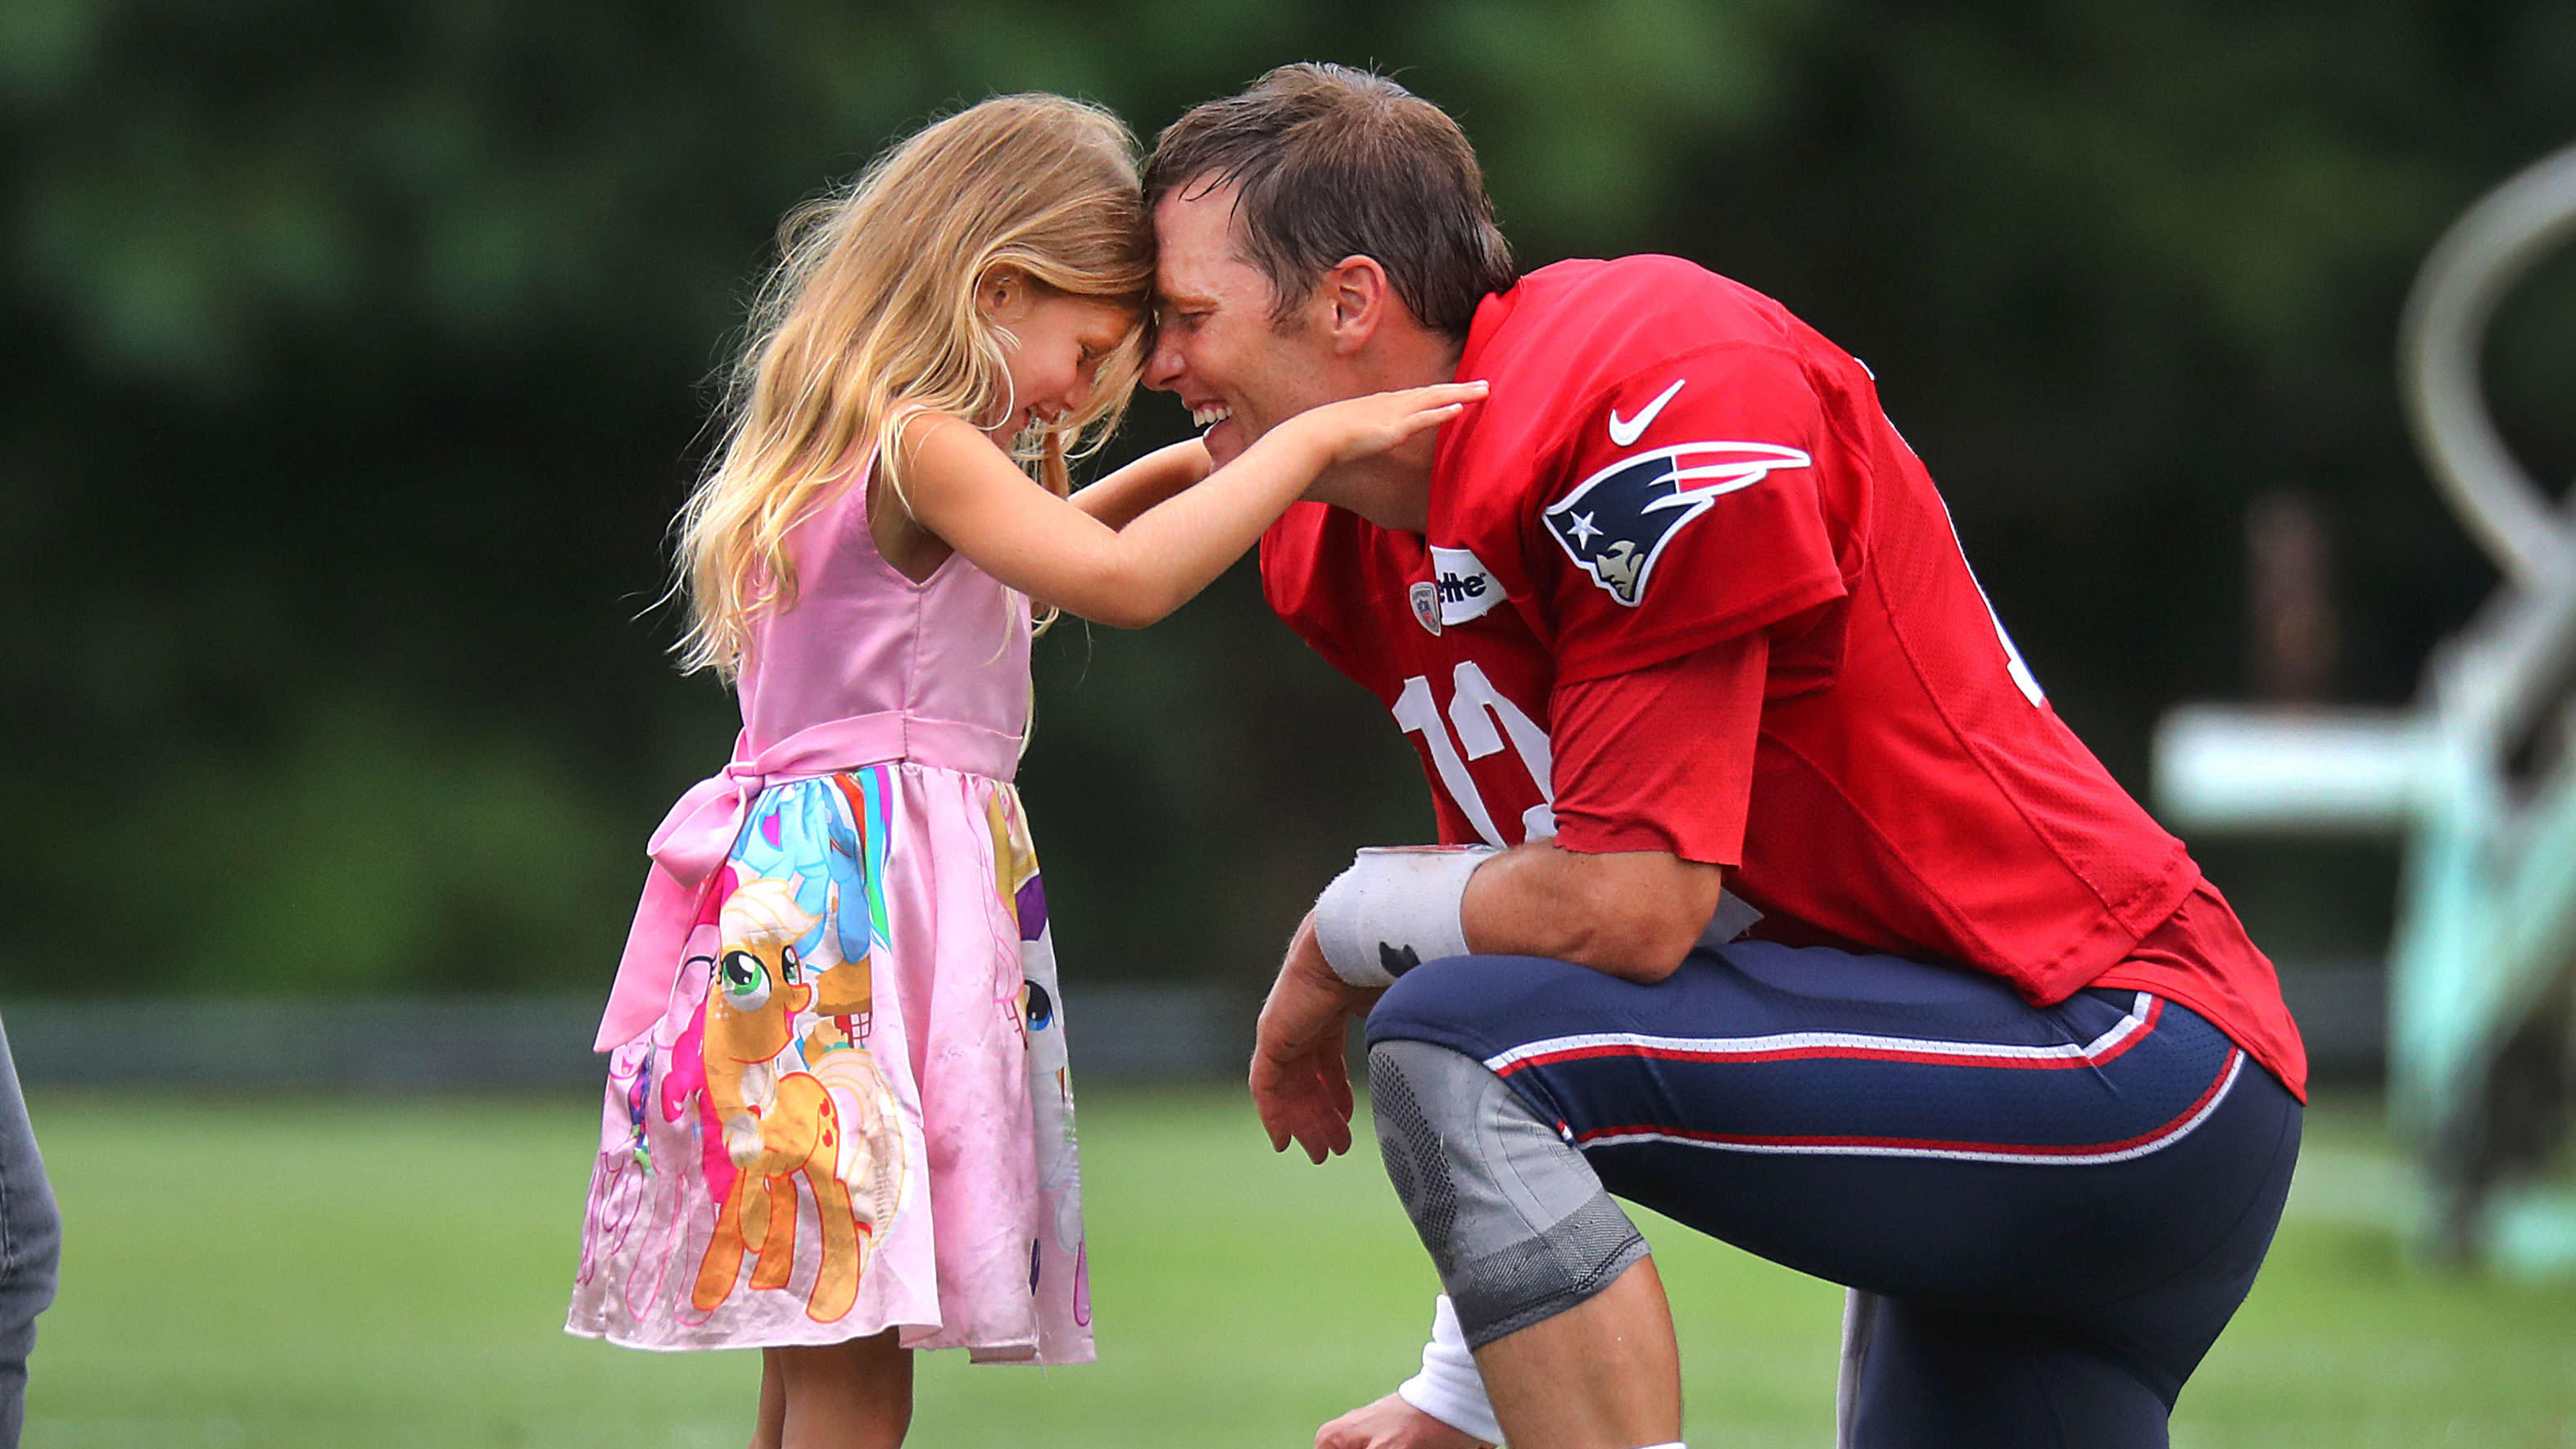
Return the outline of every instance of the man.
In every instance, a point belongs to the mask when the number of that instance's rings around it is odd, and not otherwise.
[[[2178,1390],[2249,1287],[2278,1216],[2296,1149],[2305,1058],[2270,971],[2214,888],[2059,722],[1978,591],[1930,479],[1881,412],[1868,371],[1764,297],[1671,257],[1565,263],[1516,277],[1467,142],[1446,115],[1375,75],[1294,65],[1174,123],[1147,164],[1164,295],[1149,384],[1179,393],[1221,458],[1304,407],[1372,390],[1483,377],[1491,397],[1431,438],[1329,476],[1263,540],[1271,605],[1334,665],[1378,694],[1425,759],[1446,851],[1363,852],[1298,930],[1262,1018],[1251,1086],[1272,1140],[1322,1158],[1349,1145],[1344,1023],[1366,1013],[1376,1128],[1391,1177],[1447,1288],[1420,1378],[1320,1433],[1325,1447],[1490,1443],[1617,1449],[1679,1441],[1678,1367],[1653,1261],[1611,1193],[1856,1291],[1845,1331],[1843,1434],[1854,1445],[2159,1445]]]

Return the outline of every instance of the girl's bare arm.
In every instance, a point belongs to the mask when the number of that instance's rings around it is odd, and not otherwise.
[[[1115,627],[1141,627],[1159,620],[1196,595],[1253,545],[1260,535],[1327,467],[1374,455],[1454,416],[1484,392],[1482,382],[1373,394],[1315,408],[1273,428],[1224,469],[1146,509],[1121,530],[1037,486],[980,432],[961,420],[931,413],[906,429],[907,497],[914,520],[984,571],[1042,603]]]
[[[1076,491],[1071,499],[1075,506],[1110,528],[1120,530],[1154,506],[1205,479],[1211,471],[1211,462],[1204,444],[1195,438],[1151,452]]]

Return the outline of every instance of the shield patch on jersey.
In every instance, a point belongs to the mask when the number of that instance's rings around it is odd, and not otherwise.
[[[1655,449],[1620,459],[1592,475],[1543,513],[1547,529],[1574,562],[1619,603],[1632,608],[1640,603],[1658,558],[1678,530],[1707,511],[1716,497],[1754,485],[1775,470],[1811,467],[1813,458],[1803,450],[1755,442],[1712,440]]]
[[[1437,584],[1427,580],[1414,583],[1409,590],[1409,602],[1415,618],[1430,633],[1437,637],[1442,631],[1441,611]]]

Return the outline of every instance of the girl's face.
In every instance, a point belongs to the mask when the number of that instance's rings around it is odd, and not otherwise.
[[[986,317],[1007,333],[1006,366],[1011,385],[1011,411],[986,433],[1004,446],[1033,423],[1052,423],[1076,413],[1090,400],[1099,366],[1126,338],[1138,320],[1135,311],[1116,302],[1052,292],[1014,274],[1004,274],[986,282],[977,299]]]

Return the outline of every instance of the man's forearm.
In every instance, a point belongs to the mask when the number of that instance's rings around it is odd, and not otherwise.
[[[1723,869],[1660,852],[1581,853],[1537,840],[1492,857],[1476,870],[1467,887],[1460,914],[1468,943],[1477,953],[1543,956],[1573,962],[1626,979],[1652,982],[1668,976],[1698,940],[1719,904]]]
[[[1383,987],[1417,962],[1461,953],[1546,956],[1579,964],[1625,979],[1649,983],[1666,978],[1708,930],[1722,898],[1722,868],[1652,851],[1588,854],[1537,841],[1500,853],[1477,847],[1431,847],[1366,850],[1323,892],[1313,917],[1322,956],[1343,980],[1358,987]]]

